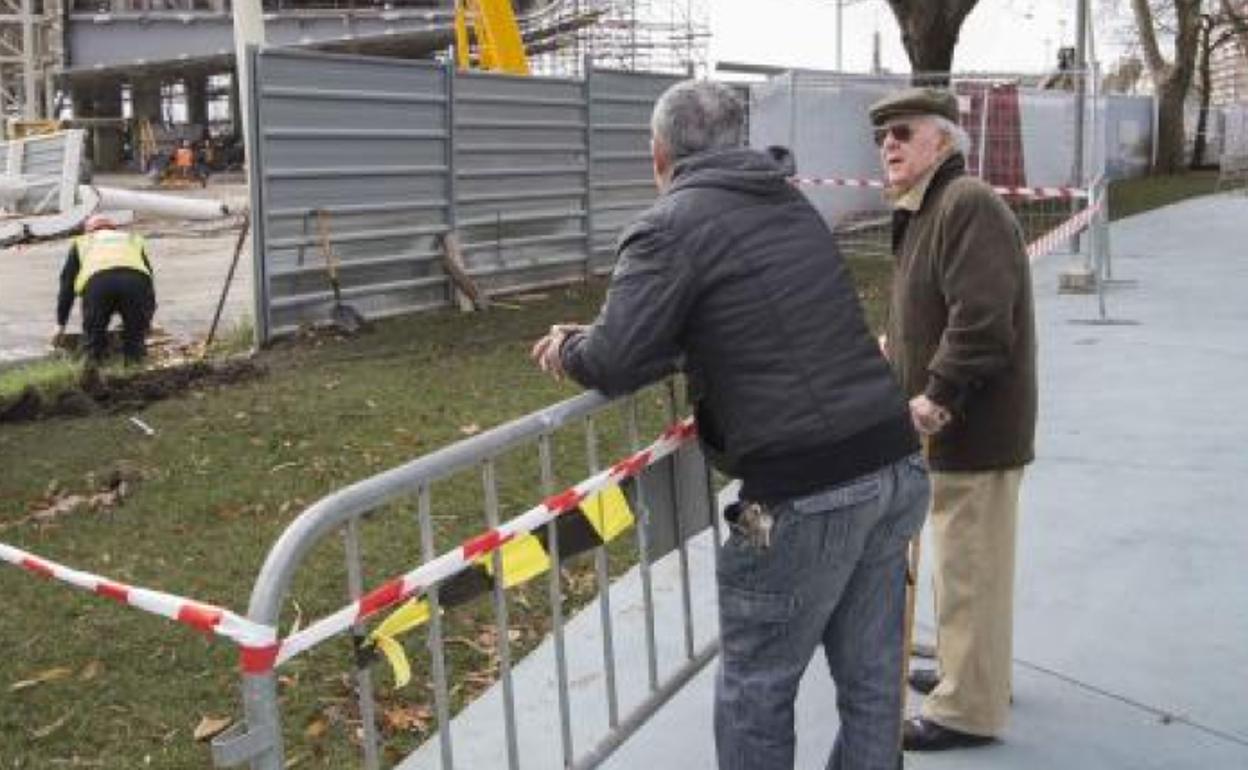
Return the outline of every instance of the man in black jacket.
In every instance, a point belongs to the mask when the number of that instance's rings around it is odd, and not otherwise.
[[[719,604],[722,651],[715,706],[716,751],[721,770],[792,770],[794,753],[793,703],[802,674],[821,643],[837,686],[841,721],[829,768],[894,770],[899,760],[901,658],[906,542],[921,525],[928,500],[928,479],[903,396],[865,323],[850,275],[824,222],[770,155],[743,149],[743,106],[728,87],[710,81],[687,81],[671,87],[657,102],[652,119],[651,153],[660,197],[622,236],[606,302],[592,326],[558,324],[533,347],[533,357],[544,370],[611,395],[626,393],[674,372],[683,360],[703,448],[719,470],[742,480],[740,500],[725,512],[731,531],[719,558]]]

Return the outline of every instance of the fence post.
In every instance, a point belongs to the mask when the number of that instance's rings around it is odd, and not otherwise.
[[[551,521],[546,527],[550,566],[548,572],[548,588],[551,611],[551,637],[554,645],[562,756],[564,767],[571,765],[574,758],[569,698],[566,651],[565,647],[561,560],[557,521]],[[548,498],[556,492],[550,434],[543,434],[538,441],[542,494]]]
[[[593,117],[593,55],[586,53],[584,59],[583,95],[585,108],[585,188],[584,199],[585,213],[584,218],[586,233],[586,252],[585,277],[587,281],[593,273],[596,253],[595,247],[596,237],[593,212],[594,203],[593,188],[593,155],[594,124]]]
[[[364,763],[366,770],[380,770],[379,744],[380,738],[377,726],[374,690],[370,666],[356,659],[356,675],[357,697],[360,709]],[[363,594],[363,573],[358,518],[352,518],[347,524],[343,531],[346,556],[348,594],[351,601],[357,601]],[[362,622],[352,626],[352,638],[354,649],[359,651],[367,637],[367,628]]]
[[[249,64],[246,68],[247,75],[251,82],[246,90],[247,96],[243,109],[251,114],[244,122],[248,137],[246,161],[250,169],[250,201],[252,212],[252,226],[251,237],[253,270],[254,324],[255,346],[262,347],[270,340],[271,330],[268,286],[267,281],[267,254],[264,247],[267,229],[265,201],[267,186],[262,159],[260,120],[261,86],[260,57],[258,47],[248,46],[245,53]]]
[[[453,53],[446,58],[444,75],[445,121],[446,138],[445,143],[445,157],[446,177],[445,194],[446,198],[445,219],[448,234],[457,236],[457,208],[456,119],[455,103],[456,99],[456,58]],[[454,282],[448,273],[448,300],[454,306],[455,290]]]

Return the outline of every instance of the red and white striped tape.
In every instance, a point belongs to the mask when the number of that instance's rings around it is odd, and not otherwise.
[[[0,543],[0,559],[40,577],[57,580],[132,607],[173,620],[205,633],[214,634],[232,640],[241,647],[241,664],[245,671],[267,670],[264,661],[270,657],[277,636],[274,629],[251,621],[225,609],[158,591],[134,587],[62,565],[39,557],[20,549]]]
[[[467,540],[457,548],[399,577],[393,578],[351,604],[282,640],[274,663],[278,665],[365,620],[468,568],[477,559],[492,552],[511,540],[534,531],[550,522],[560,515],[574,510],[586,497],[638,474],[641,470],[675,451],[697,434],[695,424],[691,416],[670,427],[651,445],[609,468],[546,500],[510,521]]]
[[[248,674],[262,674],[357,624],[468,568],[475,560],[577,508],[586,497],[637,475],[645,468],[677,450],[696,435],[696,423],[691,416],[667,428],[654,443],[588,479],[548,499],[510,521],[467,540],[457,548],[397,578],[393,578],[346,607],[279,641],[275,629],[249,620],[223,608],[158,591],[134,587],[52,562],[7,544],[0,543],[0,559],[37,576],[53,579],[233,641],[240,647],[240,667]]]
[[[1038,199],[1079,199],[1087,197],[1087,191],[1081,188],[1054,186],[1028,187],[994,186],[993,190],[1002,196]],[[842,178],[821,178],[796,176],[789,179],[796,186],[821,186],[884,189],[886,185],[882,180],[874,179]]]
[[[1027,252],[1029,259],[1033,261],[1052,252],[1062,243],[1088,228],[1093,218],[1102,208],[1103,202],[1099,199],[1094,205],[1086,207],[1056,227],[1028,245]]]
[[[834,178],[822,178],[794,176],[789,178],[790,182],[797,186],[823,186],[861,188],[884,189],[885,185],[883,181],[874,179]]]

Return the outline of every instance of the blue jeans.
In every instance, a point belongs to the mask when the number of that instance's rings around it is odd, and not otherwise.
[[[792,770],[794,761],[794,703],[800,681],[817,645],[822,644],[835,685],[841,726],[827,764],[828,770],[895,770],[899,764],[902,645],[907,542],[920,529],[929,504],[930,486],[924,461],[917,454],[842,485],[770,506],[775,519],[769,548],[760,548],[734,529],[721,549],[718,569],[721,657],[715,700],[715,733],[719,770]]]

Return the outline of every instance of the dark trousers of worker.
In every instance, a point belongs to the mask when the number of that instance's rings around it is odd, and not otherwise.
[[[113,314],[120,314],[122,321],[123,354],[128,362],[136,362],[143,359],[146,351],[145,340],[156,305],[152,281],[146,274],[127,268],[118,268],[100,272],[90,278],[85,286],[82,299],[83,333],[86,354],[91,361],[100,362],[108,353],[107,329]]]
[[[718,574],[721,662],[716,688],[714,723],[719,770],[795,770],[794,703],[803,674],[817,649],[822,646],[836,689],[840,725],[826,767],[830,770],[897,770],[900,758],[902,648],[907,542],[921,527],[929,505],[929,482],[924,461],[917,454],[850,482],[773,506],[775,521],[767,548],[752,542],[734,527],[719,553]],[[830,731],[809,738],[822,743]]]

